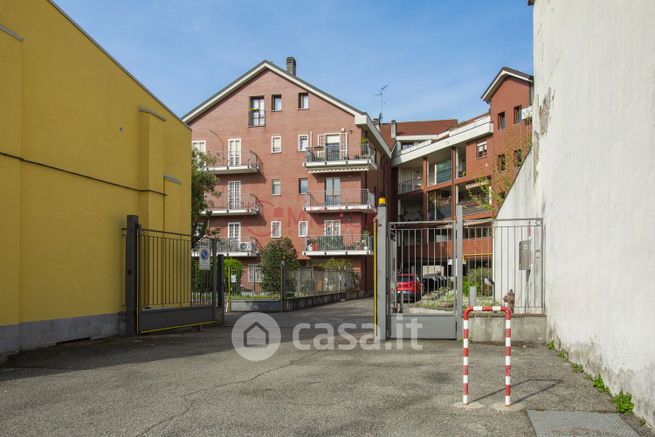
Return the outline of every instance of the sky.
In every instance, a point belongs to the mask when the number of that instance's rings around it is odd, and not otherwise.
[[[264,59],[284,67],[287,55],[297,59],[297,76],[374,117],[380,113],[381,105],[378,90],[384,86],[384,120],[467,119],[487,110],[487,105],[479,98],[501,67],[508,66],[531,74],[533,70],[532,51],[532,11],[526,0],[424,0],[387,1],[349,0],[247,0],[55,0],[57,4],[166,105],[181,116]]]

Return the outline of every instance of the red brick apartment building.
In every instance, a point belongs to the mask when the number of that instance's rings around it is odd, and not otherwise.
[[[189,112],[184,118],[193,130],[193,145],[216,157],[217,162],[211,170],[219,176],[218,198],[210,199],[213,203],[210,226],[220,230],[221,241],[219,251],[227,256],[240,258],[244,265],[244,285],[251,288],[258,279],[259,250],[273,239],[287,237],[292,239],[302,264],[313,267],[332,257],[352,259],[355,270],[360,273],[360,289],[372,291],[374,269],[372,251],[373,220],[377,198],[391,195],[391,151],[380,132],[368,115],[297,77],[295,59],[288,57],[285,70],[268,61],[262,62]]]
[[[390,215],[400,221],[455,219],[457,204],[462,205],[465,220],[487,219],[493,216],[520,167],[530,145],[531,98],[533,78],[529,75],[504,66],[482,95],[482,99],[489,104],[489,111],[459,124],[456,120],[411,121],[386,123],[381,126],[383,135],[394,151],[392,160],[395,201]]]
[[[288,58],[285,70],[268,61],[262,62],[189,112],[183,119],[192,127],[194,146],[216,157],[217,162],[211,170],[219,176],[218,197],[210,200],[213,204],[210,226],[219,229],[221,240],[219,251],[226,256],[240,258],[245,266],[244,285],[251,288],[257,280],[260,249],[273,239],[287,237],[292,240],[303,264],[309,267],[321,264],[331,257],[351,259],[360,277],[360,289],[371,291],[373,286],[372,225],[378,197],[387,197],[390,219],[401,221],[455,219],[457,204],[463,205],[464,219],[490,219],[512,182],[528,147],[532,76],[503,67],[481,97],[489,104],[489,112],[460,123],[455,119],[423,121],[392,122],[381,125],[362,112],[297,77],[295,59]]]

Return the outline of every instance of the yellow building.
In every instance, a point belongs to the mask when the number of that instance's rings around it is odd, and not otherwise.
[[[73,339],[118,334],[121,330],[121,313],[124,309],[124,246],[121,229],[126,225],[126,214],[137,214],[143,227],[183,233],[190,232],[191,130],[55,5],[47,0],[0,0],[0,355]]]

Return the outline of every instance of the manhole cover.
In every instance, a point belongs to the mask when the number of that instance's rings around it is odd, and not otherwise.
[[[528,410],[528,415],[536,433],[536,437],[565,436],[605,436],[638,437],[638,435],[617,413],[604,413],[569,411],[542,411]]]

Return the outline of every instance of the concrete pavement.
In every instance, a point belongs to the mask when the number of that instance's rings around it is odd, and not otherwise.
[[[470,389],[471,407],[461,406],[461,342],[452,341],[422,341],[423,351],[403,350],[299,351],[288,339],[296,322],[357,323],[371,322],[372,301],[368,299],[273,315],[282,328],[283,342],[274,357],[258,363],[244,360],[231,348],[230,326],[145,336],[73,343],[20,354],[0,368],[0,435],[175,435],[179,434],[250,435],[535,435],[525,410],[568,410],[610,412],[616,411],[608,396],[598,393],[584,376],[571,371],[571,367],[543,345],[529,345],[513,347],[513,408],[503,407],[503,347],[475,343],[471,344]],[[650,432],[630,418],[630,424],[644,436]],[[227,315],[228,325],[236,320],[237,315]]]

